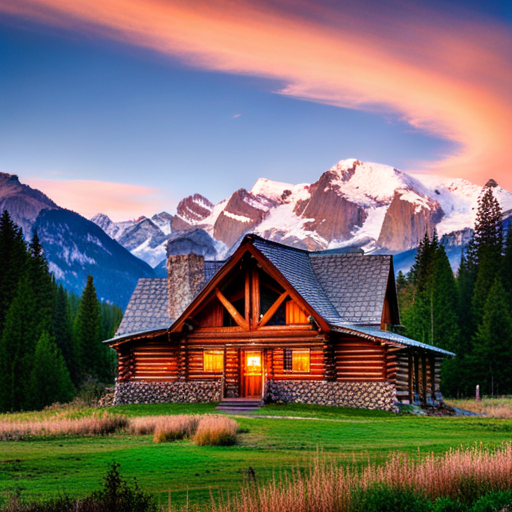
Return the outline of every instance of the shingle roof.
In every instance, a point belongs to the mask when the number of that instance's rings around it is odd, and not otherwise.
[[[251,242],[281,273],[314,310],[326,320],[334,331],[347,333],[406,346],[432,350],[441,354],[453,356],[452,353],[405,337],[397,334],[379,330],[376,325],[372,327],[357,324],[380,324],[383,306],[391,264],[391,255],[376,255],[366,256],[355,253],[335,253],[331,251],[310,253],[306,251],[286,246],[251,235]],[[172,321],[168,313],[168,288],[166,279],[140,279],[130,301],[120,326],[114,339],[130,337],[129,335],[161,330],[165,330],[171,326]],[[205,286],[225,263],[220,261],[205,261]]]
[[[391,264],[391,256],[387,255],[333,254],[317,252],[309,254],[312,267],[321,286],[343,320],[359,324],[380,324]]]
[[[124,336],[128,334],[160,329],[164,329],[168,328],[171,322],[168,310],[168,294],[167,279],[163,278],[144,278],[139,280],[130,300],[120,325],[116,333],[116,337]]]
[[[316,312],[320,314],[327,322],[340,320],[340,316],[320,284],[314,271],[309,257],[309,253],[305,251],[278,244],[259,238],[255,238],[253,244],[258,249],[271,261],[294,288]]]
[[[348,333],[361,334],[365,337],[386,341],[409,347],[416,347],[433,351],[448,356],[455,356],[455,354],[446,350],[420,342],[395,333],[390,332],[371,327],[358,326],[347,323],[342,323],[338,324],[330,324],[334,331]]]
[[[120,325],[115,335],[116,338],[125,336],[129,334],[168,329],[173,320],[169,317],[168,306],[169,301],[167,279],[165,278],[144,278],[139,280],[130,300]],[[219,269],[226,263],[222,261],[205,261],[205,285],[209,282]]]

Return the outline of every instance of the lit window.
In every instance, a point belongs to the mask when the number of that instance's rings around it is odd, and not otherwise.
[[[310,350],[296,350],[286,349],[284,355],[284,370],[303,373],[310,373]]]
[[[204,350],[203,357],[204,371],[209,372],[223,372],[223,362],[224,356],[223,351],[213,350]]]

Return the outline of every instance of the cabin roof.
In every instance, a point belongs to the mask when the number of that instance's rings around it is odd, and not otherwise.
[[[347,333],[404,346],[428,349],[446,355],[455,355],[450,352],[386,331],[379,330],[389,276],[392,269],[392,255],[370,255],[366,256],[361,253],[348,253],[328,251],[310,252],[269,241],[255,235],[247,235],[242,243],[250,243],[265,256],[304,299],[329,325],[334,331]],[[128,305],[121,324],[114,338],[105,342],[119,341],[148,332],[164,332],[171,327],[176,319],[170,318],[168,307],[169,301],[167,279],[163,278],[151,279],[140,279]],[[226,262],[222,261],[204,261],[205,287]]]
[[[308,251],[293,248],[265,240],[258,237],[254,237],[253,245],[274,265],[294,288],[306,301],[308,304],[328,322],[340,320],[340,315],[329,299],[314,271]]]
[[[359,324],[380,324],[383,306],[387,288],[392,259],[391,255],[370,255],[366,256],[356,253],[333,254],[318,252],[310,255],[311,265],[320,284],[340,316],[343,320]]]
[[[130,300],[120,325],[116,333],[116,337],[122,337],[133,333],[168,328],[171,322],[168,309],[168,292],[167,279],[161,278],[152,279],[148,278],[139,279],[139,280]]]
[[[447,356],[455,356],[455,354],[446,350],[411,339],[396,333],[381,330],[375,327],[354,325],[349,323],[340,323],[335,325],[331,324],[332,331],[348,334],[353,334],[360,337],[365,337],[373,341],[377,341],[390,342],[397,345],[407,347],[416,347],[421,349],[425,349]]]

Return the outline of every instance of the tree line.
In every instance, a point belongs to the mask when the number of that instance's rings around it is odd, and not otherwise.
[[[16,411],[42,408],[55,402],[66,402],[72,399],[87,382],[105,383],[113,382],[116,363],[115,352],[100,342],[112,337],[122,318],[122,310],[116,306],[100,302],[97,298],[92,277],[88,276],[87,283],[80,298],[66,291],[61,284],[57,284],[46,259],[36,231],[28,244],[25,240],[21,228],[15,225],[6,209],[0,218],[0,412]]]
[[[404,334],[412,338],[456,353],[456,358],[446,358],[442,365],[441,378],[442,392],[448,396],[473,396],[478,384],[483,393],[491,395],[512,393],[512,229],[503,230],[501,206],[493,193],[497,183],[490,179],[480,194],[474,233],[462,256],[458,273],[454,275],[444,248],[435,232],[430,237],[427,233],[419,246],[413,266],[407,276],[400,272],[396,280]]]

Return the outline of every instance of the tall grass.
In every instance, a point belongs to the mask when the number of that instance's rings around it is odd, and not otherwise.
[[[18,440],[33,436],[43,437],[64,435],[77,436],[104,435],[124,430],[133,435],[153,435],[154,442],[167,442],[185,439],[189,439],[199,446],[206,445],[219,445],[226,446],[236,444],[238,429],[237,422],[224,416],[216,415],[166,415],[137,417],[129,419],[121,415],[114,415],[105,411],[87,412],[85,416],[75,412],[71,418],[70,411],[63,411],[52,416],[4,415],[0,421],[0,440]]]
[[[512,489],[512,445],[507,445],[494,451],[478,447],[468,450],[453,450],[440,457],[430,455],[419,460],[395,453],[384,465],[370,464],[363,469],[340,467],[326,459],[318,458],[307,473],[295,471],[291,476],[273,479],[272,483],[262,486],[248,486],[243,488],[240,495],[211,504],[213,512],[315,512],[352,512],[360,510],[361,498],[378,489],[385,489],[398,494],[410,493],[429,500],[448,498],[463,503],[471,503],[483,495]]]
[[[209,445],[226,446],[235,444],[237,440],[238,428],[237,422],[225,416],[217,415],[177,415],[175,416],[159,416],[139,417],[131,420],[129,430],[132,434],[139,435],[143,435],[154,434],[153,440],[157,443],[174,441],[185,439],[189,439],[199,446]]]
[[[79,436],[104,435],[115,432],[124,428],[128,425],[128,420],[123,416],[105,413],[79,418],[51,419],[20,421],[22,420],[4,420],[0,421],[0,440],[22,439],[31,436],[55,436],[66,435]]]
[[[218,446],[228,446],[236,444],[237,440],[237,435],[239,430],[239,426],[237,422],[225,416],[213,415],[207,415],[202,417],[198,424],[196,432],[193,438],[193,442],[199,446],[209,445]]]
[[[487,398],[487,397],[478,402],[474,399],[451,399],[446,401],[454,407],[466,410],[479,414],[499,419],[512,419],[512,398],[508,397],[498,398]]]

